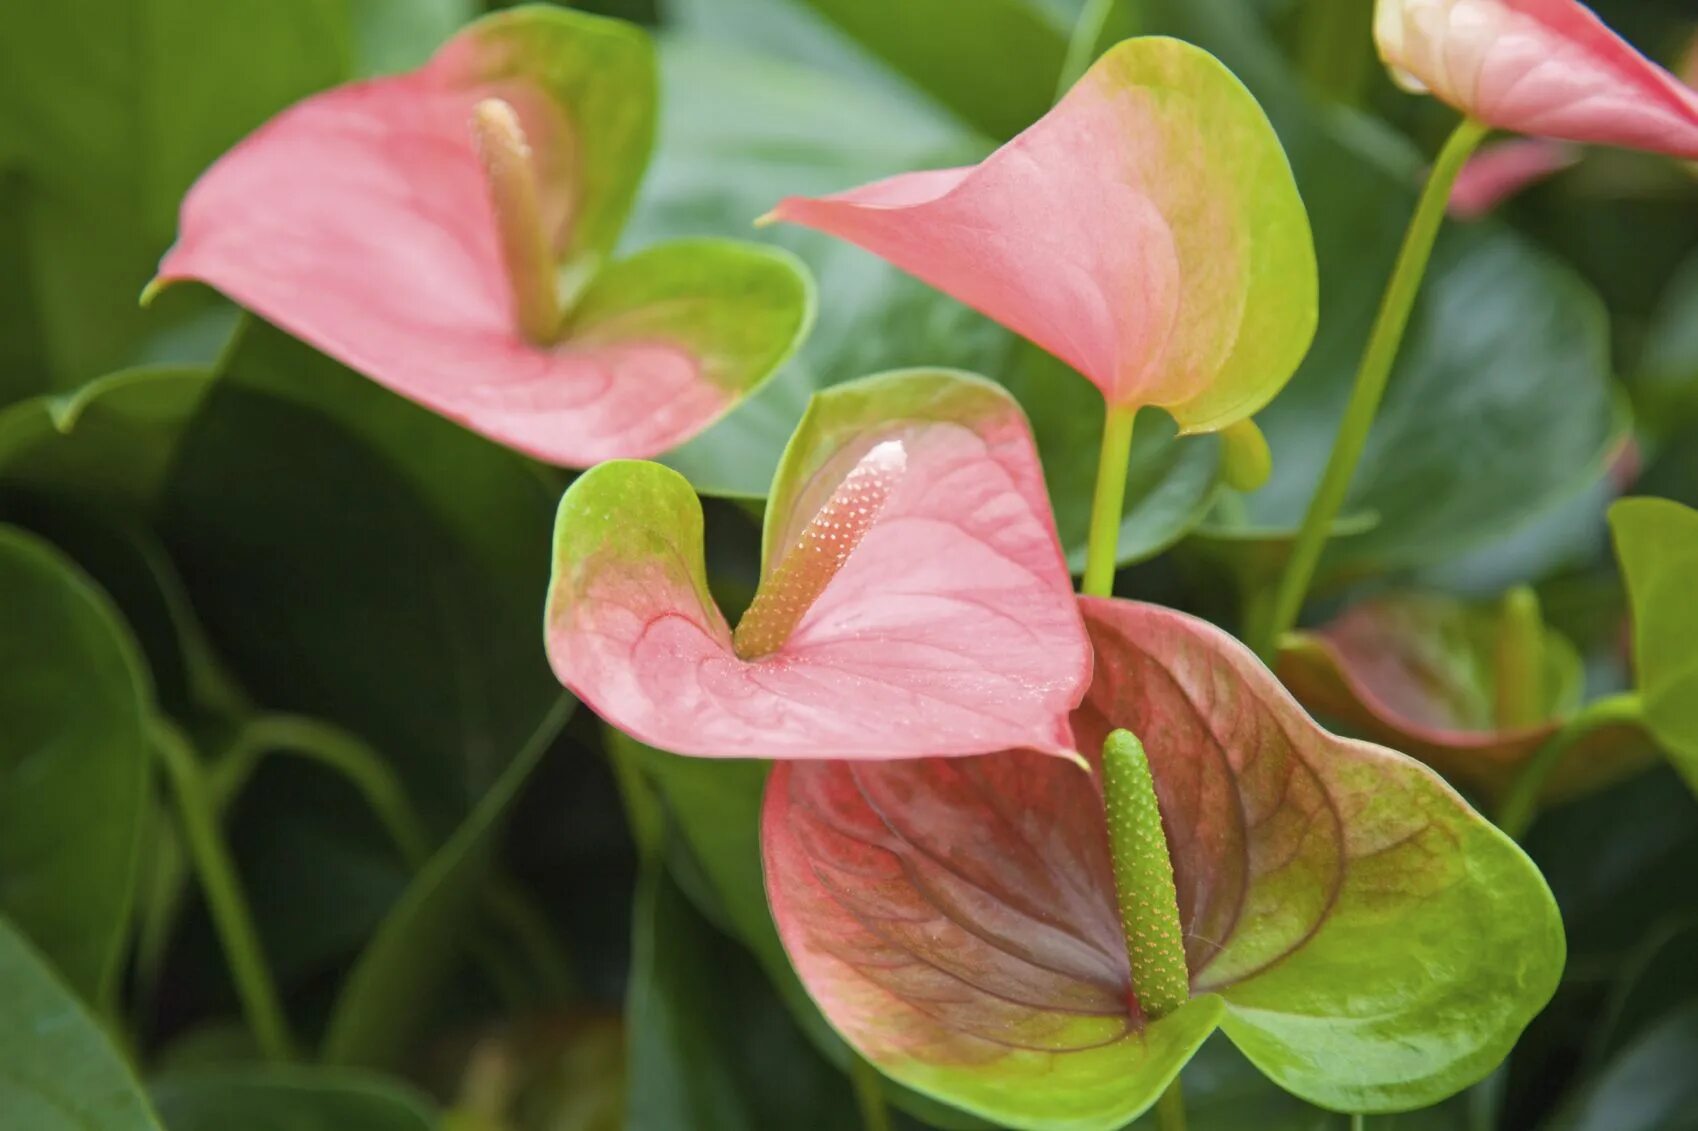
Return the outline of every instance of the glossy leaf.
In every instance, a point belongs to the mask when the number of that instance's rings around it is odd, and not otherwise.
[[[28,374],[34,392],[70,389],[111,370],[171,352],[159,336],[199,314],[205,304],[185,303],[146,313],[135,302],[170,239],[181,194],[213,159],[265,119],[301,97],[349,77],[350,35],[343,0],[308,0],[280,5],[263,0],[135,0],[118,9],[105,0],[75,0],[67,4],[31,5],[10,12],[0,50],[0,165],[15,163],[23,173],[18,200],[7,206],[23,233],[25,255],[7,265],[31,291],[46,363]]]
[[[1698,158],[1698,96],[1673,76],[1643,57],[1578,0],[1377,0],[1374,33],[1381,55],[1400,82],[1412,90],[1427,92],[1488,126],[1542,137],[1643,148],[1686,158]]]
[[[1579,707],[1584,677],[1580,657],[1560,632],[1544,629],[1538,722],[1502,728],[1495,719],[1498,611],[1495,605],[1472,605],[1436,595],[1403,593],[1362,601],[1317,631],[1290,635],[1282,644],[1277,667],[1281,680],[1307,708],[1360,734],[1417,757],[1458,784],[1500,800],[1524,766]],[[1549,802],[1596,789],[1646,766],[1656,753],[1638,726],[1616,724],[1597,728],[1567,754],[1549,779],[1544,795]]]
[[[818,395],[787,450],[767,507],[764,582],[738,633],[766,617],[758,647],[733,634],[706,588],[700,504],[682,476],[658,465],[616,461],[580,476],[561,501],[546,625],[550,658],[561,681],[618,728],[663,750],[709,756],[893,758],[938,752],[968,754],[1021,742],[1059,753],[1069,749],[1065,717],[1085,687],[1089,658],[1026,422],[1008,395],[984,380],[945,371],[916,370],[867,378]]]
[[[148,805],[150,749],[146,730],[151,694],[146,670],[122,620],[109,598],[52,546],[20,530],[0,526],[0,596],[7,611],[0,628],[0,736],[0,911],[45,952],[75,991],[97,1006],[108,1002],[125,944],[137,880],[135,864]]]
[[[800,0],[973,126],[992,137],[1011,137],[1050,108],[1068,44],[1063,30],[1033,0],[979,0],[971,19],[963,20],[952,0]],[[986,82],[986,74],[996,74],[997,82]]]
[[[1216,1024],[1279,1085],[1322,1106],[1355,1111],[1403,1110],[1436,1102],[1488,1073],[1554,990],[1564,954],[1561,927],[1548,890],[1524,855],[1425,768],[1387,750],[1331,736],[1314,725],[1242,646],[1206,624],[1158,607],[1087,599],[1098,676],[1074,723],[1081,750],[1097,750],[1110,728],[1132,729],[1148,749],[1172,854],[1194,997],[1181,1013],[1146,1023],[1130,991],[1096,783],[1070,764],[1017,751],[970,759],[872,763],[781,763],[771,777],[762,827],[769,894],[784,943],[810,991],[843,1035],[892,1077],[1015,1128],[1112,1128],[1146,1107]]]
[[[120,1054],[108,1041],[97,1022],[12,926],[0,917],[0,999],[7,1003],[0,1013],[0,1065],[0,1117],[6,1127],[32,1131],[163,1131]]]
[[[1112,404],[1163,407],[1188,431],[1213,431],[1251,415],[1276,394],[1308,348],[1315,320],[1314,261],[1307,220],[1279,142],[1259,107],[1231,74],[1204,52],[1175,40],[1128,40],[1105,55],[1050,114],[977,167],[902,175],[820,199],[789,197],[774,211],[775,218],[817,228],[865,247],[1020,333],[1089,377]],[[1078,206],[1058,213],[1057,202]]]
[[[581,467],[609,457],[654,455],[700,431],[766,378],[789,355],[811,318],[812,296],[806,277],[790,257],[752,246],[699,240],[652,248],[602,269],[635,195],[653,132],[653,61],[644,33],[616,21],[538,6],[491,15],[454,38],[417,72],[335,89],[288,110],[227,155],[195,187],[185,201],[179,239],[160,266],[160,282],[199,278],[384,385],[494,439],[550,462]],[[512,237],[541,242],[559,277],[537,285],[562,289],[569,307],[558,341],[540,345],[519,328],[525,318],[503,264],[505,230],[474,141],[472,109],[490,99],[503,99],[518,116],[518,160],[535,179],[539,230]]]
[[[246,1131],[432,1131],[439,1125],[429,1100],[405,1085],[378,1077],[336,1070],[283,1067],[244,1067],[174,1073],[152,1082],[149,1089],[159,1113],[172,1131],[227,1131],[238,1126]]]
[[[1698,792],[1698,656],[1693,647],[1698,635],[1698,609],[1692,601],[1691,583],[1698,568],[1698,512],[1668,500],[1629,498],[1612,507],[1610,517],[1632,607],[1634,638],[1634,664],[1645,724],[1693,789]]]
[[[211,386],[213,373],[206,369],[167,367],[124,370],[95,380],[70,393],[32,397],[0,411],[0,481],[8,491],[48,496],[111,515],[145,518],[157,502],[181,436]]]

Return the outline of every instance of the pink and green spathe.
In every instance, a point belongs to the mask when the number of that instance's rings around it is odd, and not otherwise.
[[[1050,113],[976,166],[905,174],[821,198],[787,198],[769,218],[811,227],[861,246],[1029,339],[1093,381],[1112,407],[1162,407],[1188,432],[1218,431],[1248,418],[1277,394],[1307,350],[1316,323],[1317,272],[1307,217],[1279,140],[1255,100],[1226,68],[1200,48],[1166,38],[1128,40],[1108,51]]]
[[[720,240],[684,240],[610,258],[647,162],[654,128],[655,78],[651,43],[633,24],[535,5],[497,13],[466,27],[415,72],[337,87],[285,110],[203,173],[183,203],[178,240],[163,259],[154,286],[197,279],[375,381],[503,444],[557,465],[586,466],[604,459],[656,455],[699,433],[761,383],[788,357],[812,319],[812,286],[798,264],[780,251]]]

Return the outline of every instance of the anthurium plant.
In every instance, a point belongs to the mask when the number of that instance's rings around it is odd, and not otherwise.
[[[1691,1123],[1698,1052],[1698,602],[1698,96],[1682,78],[1698,16],[1616,0],[605,0],[579,5],[462,0],[79,0],[0,16],[0,1131],[771,1131],[1360,1131],[1671,1131]]]

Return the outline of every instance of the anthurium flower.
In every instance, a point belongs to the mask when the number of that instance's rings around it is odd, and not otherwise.
[[[513,448],[554,463],[581,467],[606,458],[658,454],[703,429],[764,380],[789,355],[812,317],[812,288],[797,263],[784,253],[726,241],[692,240],[654,246],[623,260],[607,260],[637,189],[652,141],[655,97],[653,50],[634,25],[540,5],[509,10],[470,24],[416,72],[338,87],[283,112],[214,164],[184,199],[178,241],[165,257],[154,285],[196,278],[392,390]]]
[[[1245,647],[1213,627],[1177,612],[1117,599],[1082,600],[1096,656],[1096,679],[1073,721],[1079,748],[1095,757],[1109,735],[1140,737],[1171,858],[1171,896],[1182,937],[1180,1001],[1155,1011],[1132,983],[1130,953],[1153,936],[1128,931],[1120,898],[1099,779],[1070,763],[1017,750],[970,759],[778,764],[767,784],[762,837],[769,900],[784,945],[803,982],[836,1030],[884,1072],[900,1082],[1011,1128],[1079,1131],[1118,1128],[1151,1104],[1217,1026],[1275,1083],[1326,1108],[1371,1112],[1424,1107],[1486,1075],[1556,988],[1565,950],[1552,895],[1529,860],[1426,767],[1386,749],[1329,735],[1313,723]]]
[[[1218,61],[1197,47],[1160,37],[1129,40],[1109,50],[1050,113],[975,167],[905,174],[824,198],[786,198],[770,215],[855,242],[1034,342],[1090,378],[1113,406],[1165,408],[1189,432],[1215,431],[1246,419],[1278,393],[1308,348],[1316,322],[1316,267],[1307,217],[1278,138],[1251,94]]]
[[[1626,43],[1577,0],[1377,0],[1375,34],[1381,56],[1403,86],[1428,92],[1486,126],[1552,139],[1607,144],[1698,159],[1698,95]]]
[[[1072,750],[1067,718],[1089,682],[1090,652],[1057,538],[1029,426],[1015,401],[998,386],[962,373],[914,369],[834,386],[813,399],[776,472],[766,510],[762,580],[753,602],[733,632],[708,592],[703,561],[702,507],[684,478],[661,465],[624,460],[601,465],[576,480],[561,502],[546,628],[548,653],[559,679],[606,720],[643,742],[675,753],[773,758],[875,758],[975,754],[1021,744],[1060,754]]]
[[[1581,708],[1584,676],[1581,658],[1564,636],[1533,618],[1522,624],[1527,595],[1518,591],[1501,603],[1467,603],[1435,594],[1396,593],[1358,603],[1318,630],[1291,634],[1283,641],[1276,666],[1281,680],[1304,705],[1319,715],[1422,760],[1454,782],[1495,801],[1502,799],[1527,763]],[[1595,728],[1569,749],[1545,783],[1543,799],[1553,802],[1594,790],[1643,768],[1656,754],[1639,727],[1624,723]],[[1518,660],[1518,636],[1523,640],[1534,642]]]
[[[1510,139],[1485,146],[1464,166],[1452,189],[1449,205],[1450,214],[1460,219],[1476,219],[1487,215],[1504,202],[1537,183],[1573,166],[1579,159],[1579,152],[1574,146],[1542,139]]]

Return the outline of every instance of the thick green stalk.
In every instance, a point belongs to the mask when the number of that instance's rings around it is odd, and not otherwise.
[[[286,1061],[294,1058],[294,1044],[233,862],[224,842],[206,777],[195,753],[178,730],[166,720],[154,720],[151,738],[170,783],[187,850],[199,877],[209,911],[224,951],[246,1016],[263,1054],[271,1061]]]
[[[1156,1111],[1158,1131],[1187,1131],[1187,1119],[1180,1078],[1176,1076],[1157,1102]]]
[[[1118,542],[1122,518],[1136,407],[1109,405],[1106,415],[1088,536],[1087,563],[1080,591],[1089,596],[1111,596],[1117,563]]]
[[[863,1131],[892,1131],[892,1123],[877,1069],[862,1057],[852,1054],[853,1058],[850,1071],[851,1079],[862,1122]]]
[[[1351,1115],[1351,1131],[1365,1131],[1367,1120],[1365,1115],[1360,1113],[1355,1113]]]
[[[1544,637],[1544,627],[1537,595],[1530,587],[1522,585],[1510,590],[1501,600],[1494,639],[1494,716],[1497,727],[1502,730],[1525,728],[1542,722],[1546,716]]]
[[[1551,775],[1574,745],[1600,727],[1634,722],[1642,716],[1642,702],[1636,693],[1624,693],[1597,700],[1590,704],[1541,747],[1523,767],[1500,808],[1496,823],[1503,832],[1517,841],[1522,840],[1537,814],[1540,796]]]
[[[1130,966],[1132,990],[1145,1017],[1155,1021],[1174,1012],[1190,998],[1189,978],[1178,911],[1174,875],[1148,758],[1140,741],[1127,730],[1115,730],[1106,738],[1102,756],[1102,786],[1117,900]]]
[[[1323,476],[1308,509],[1275,594],[1272,613],[1253,645],[1264,661],[1271,661],[1280,637],[1295,625],[1328,537],[1342,507],[1380,405],[1431,256],[1457,176],[1490,128],[1466,118],[1447,141],[1429,176],[1403,244],[1353,387],[1352,393]]]

